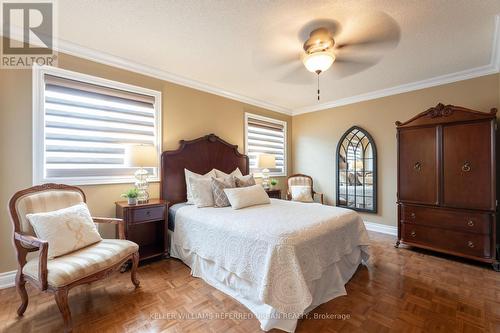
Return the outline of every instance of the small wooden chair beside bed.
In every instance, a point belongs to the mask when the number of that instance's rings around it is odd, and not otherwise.
[[[112,272],[119,269],[127,261],[132,260],[131,277],[132,282],[137,288],[140,283],[136,275],[139,257],[138,245],[125,239],[123,220],[114,218],[101,218],[91,217],[85,203],[86,197],[81,188],[58,184],[44,184],[17,192],[9,201],[9,211],[14,230],[13,239],[17,255],[18,267],[16,278],[16,288],[21,298],[21,304],[17,311],[18,316],[24,315],[28,305],[28,294],[25,287],[27,281],[40,290],[55,294],[55,300],[64,320],[64,332],[72,332],[71,312],[68,303],[68,293],[71,288],[106,278]],[[106,223],[118,225],[119,239],[102,239],[93,223]],[[27,253],[38,251],[38,256],[27,260]]]

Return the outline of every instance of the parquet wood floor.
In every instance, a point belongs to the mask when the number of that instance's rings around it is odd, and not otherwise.
[[[361,266],[347,286],[348,295],[333,300],[316,308],[309,316],[331,316],[326,319],[302,319],[296,332],[500,332],[500,273],[495,273],[490,267],[468,262],[451,260],[447,257],[424,251],[410,250],[406,248],[394,249],[394,237],[371,232],[372,244],[372,257],[367,267]],[[249,312],[242,305],[198,279],[191,277],[189,269],[179,261],[171,259],[148,264],[139,268],[140,289],[134,290],[128,274],[117,273],[104,281],[71,290],[69,300],[76,332],[260,332],[258,320],[234,317],[227,319],[206,319],[221,313],[227,313],[241,317]],[[38,292],[29,287],[30,302],[24,317],[20,319],[15,316],[19,300],[14,288],[0,290],[0,329],[6,332],[62,332],[62,320],[52,296]],[[172,319],[173,314],[179,314],[198,313],[207,317],[198,320],[188,319]],[[344,319],[331,318],[332,314],[344,315]]]

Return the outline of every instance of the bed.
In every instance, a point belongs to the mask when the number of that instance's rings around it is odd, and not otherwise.
[[[236,211],[231,208],[198,208],[192,205],[186,205],[186,191],[184,168],[203,175],[214,168],[228,173],[239,167],[243,174],[249,174],[248,157],[239,153],[236,146],[230,144],[212,134],[192,141],[182,141],[179,150],[163,152],[162,156],[161,197],[171,202],[169,229],[170,245],[170,255],[181,260],[190,267],[193,276],[201,278],[214,287],[231,296],[248,308],[261,323],[261,328],[266,331],[275,328],[293,333],[301,316],[321,304],[346,293],[344,286],[356,271],[360,263],[368,259],[368,237],[362,220],[358,214],[350,210],[317,204],[292,202],[271,198],[271,204],[249,207]]]

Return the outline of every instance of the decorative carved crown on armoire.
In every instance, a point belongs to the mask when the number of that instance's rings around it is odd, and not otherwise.
[[[396,247],[402,242],[409,245],[437,251],[484,262],[491,263],[495,270],[499,271],[496,212],[497,207],[496,190],[496,169],[495,146],[497,124],[496,119],[497,110],[493,109],[488,113],[475,111],[461,107],[440,104],[423,112],[405,122],[396,122],[398,143],[398,239]]]

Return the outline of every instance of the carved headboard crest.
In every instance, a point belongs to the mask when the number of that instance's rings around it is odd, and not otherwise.
[[[229,174],[238,167],[244,175],[249,173],[249,157],[238,152],[238,146],[228,143],[214,134],[210,134],[193,140],[180,140],[180,147],[176,150],[163,152],[161,158],[161,174],[160,197],[174,203],[182,202],[186,200],[186,190],[185,175],[184,168],[199,174],[205,174],[215,168]]]

